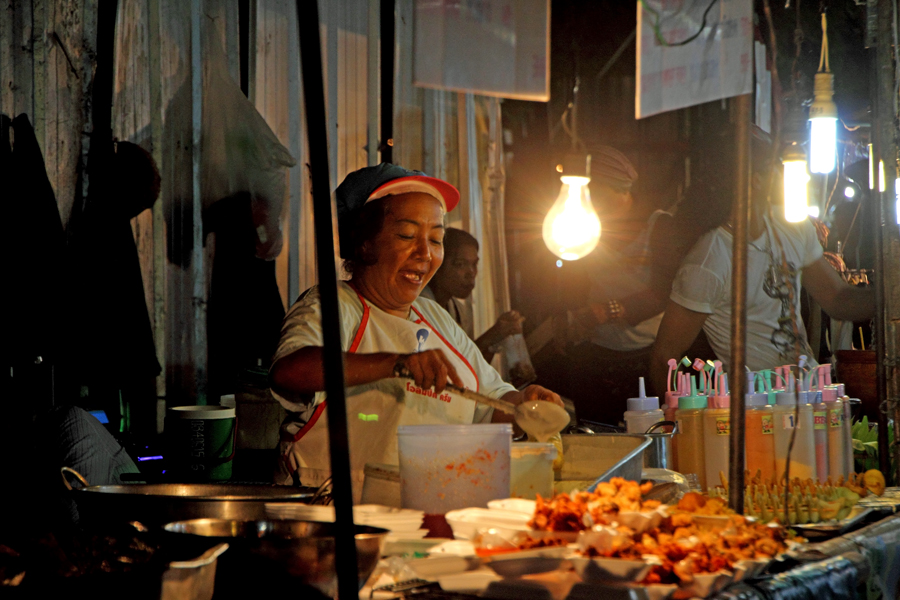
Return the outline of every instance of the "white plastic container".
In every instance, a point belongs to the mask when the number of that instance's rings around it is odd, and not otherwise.
[[[430,515],[442,515],[452,510],[468,507],[487,507],[487,501],[510,497],[510,451],[512,431],[511,423],[498,424],[450,425],[408,425],[398,427],[401,503],[402,507],[421,510]]]
[[[627,399],[627,410],[624,414],[627,432],[643,434],[654,424],[664,420],[664,413],[659,407],[660,405],[658,397],[646,397],[644,379],[642,376],[639,380],[639,397]]]
[[[535,499],[537,495],[547,499],[553,496],[553,483],[554,479],[553,462],[556,458],[558,453],[556,448],[553,444],[545,443],[526,443],[512,443],[510,454],[511,461],[510,476],[510,495],[515,498]]]

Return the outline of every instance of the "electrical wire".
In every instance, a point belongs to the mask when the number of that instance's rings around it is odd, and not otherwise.
[[[640,0],[641,5],[654,17],[654,21],[651,26],[657,40],[662,46],[673,47],[684,46],[698,38],[706,28],[707,24],[707,16],[713,6],[719,0],[712,0],[703,13],[700,27],[696,33],[686,39],[679,42],[668,42],[663,36],[660,30],[659,23],[661,18],[660,13],[649,5],[646,0]]]
[[[827,30],[827,22],[826,13],[823,11],[821,15],[822,27],[822,35],[823,33],[818,72],[830,72]],[[824,71],[822,70],[824,65]]]

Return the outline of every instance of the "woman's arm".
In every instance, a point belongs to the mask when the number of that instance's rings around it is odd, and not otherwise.
[[[344,353],[345,376],[346,386],[351,387],[393,377],[398,366],[407,368],[418,386],[427,389],[433,387],[438,394],[443,391],[449,378],[450,382],[459,387],[465,386],[454,368],[441,351],[436,349],[410,354],[388,353],[374,353],[368,354]],[[325,390],[322,348],[309,346],[299,349],[275,362],[270,371],[271,384],[276,393],[283,391],[293,394],[311,394]]]

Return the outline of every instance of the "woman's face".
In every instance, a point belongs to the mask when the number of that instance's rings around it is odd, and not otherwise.
[[[424,193],[414,192],[388,197],[383,228],[375,238],[364,247],[364,251],[374,259],[374,264],[360,268],[354,272],[353,280],[365,297],[384,311],[405,317],[409,313],[409,308],[443,262],[444,212],[441,204],[436,198]]]

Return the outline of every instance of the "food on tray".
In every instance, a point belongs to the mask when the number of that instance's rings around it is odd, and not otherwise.
[[[698,493],[694,492],[689,492],[683,496],[676,506],[676,511],[682,511],[699,515],[710,516],[726,516],[735,514],[734,511],[727,507],[726,502],[722,499],[717,497],[709,498]]]
[[[548,500],[537,497],[535,513],[529,524],[535,530],[566,532],[574,532],[590,529],[594,524],[608,525],[614,523],[619,513],[656,510],[661,504],[658,500],[642,500],[642,494],[647,493],[653,486],[652,482],[640,484],[617,477],[607,482],[599,482],[594,493],[574,491],[569,494],[559,494]]]
[[[871,469],[862,476],[862,483],[866,489],[876,495],[880,496],[884,494],[886,484],[884,476],[878,469]],[[861,494],[859,495],[863,496],[866,494]]]
[[[644,533],[631,536],[630,540],[618,539],[615,545],[604,551],[591,547],[583,548],[582,553],[590,557],[605,557],[632,560],[646,560],[651,556],[656,563],[642,583],[673,583],[684,585],[691,584],[697,574],[712,573],[725,569],[734,570],[737,563],[749,560],[770,560],[787,549],[788,534],[784,528],[749,522],[741,516],[730,515],[727,526],[711,530],[702,529],[694,523],[694,515],[684,512],[673,514],[658,527]]]
[[[785,485],[768,482],[760,483],[758,474],[746,487],[744,499],[745,515],[754,517],[765,523],[772,520],[793,525],[815,524],[821,521],[840,520],[847,517],[862,495],[867,493],[861,483],[865,482],[865,476],[852,475],[845,481],[842,476],[835,482],[829,477],[824,485],[818,483],[809,478],[803,481],[798,478],[793,479],[788,490]],[[711,491],[711,496],[727,501],[727,488],[716,488]],[[785,497],[787,493],[788,514],[785,520]],[[877,479],[873,478],[873,483],[877,483]]]
[[[564,547],[568,544],[568,540],[559,537],[533,537],[526,532],[504,533],[498,530],[488,529],[480,532],[473,541],[475,551],[478,556],[484,557],[521,551],[553,547]]]

